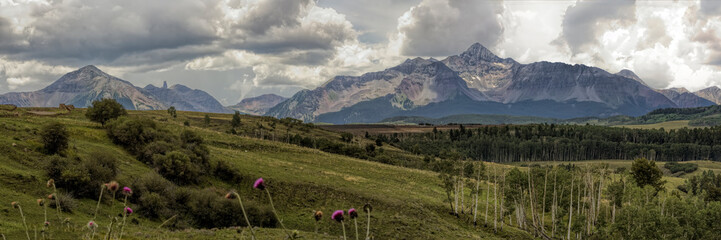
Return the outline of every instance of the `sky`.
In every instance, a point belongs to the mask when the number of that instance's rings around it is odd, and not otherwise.
[[[422,57],[442,58],[460,53],[478,41],[499,56],[523,63],[546,61],[595,66],[614,73],[624,69],[632,70],[653,88],[684,87],[693,91],[721,84],[721,0],[673,1],[623,1],[619,0],[577,1],[550,0],[546,1],[507,0],[501,1],[457,0],[122,0],[0,0],[0,93],[39,90],[66,73],[87,65],[92,65],[141,87],[146,85],[179,84],[207,91],[225,105],[231,105],[246,97],[272,93],[288,97],[302,89],[313,89],[337,75],[358,75],[395,66],[407,58]]]

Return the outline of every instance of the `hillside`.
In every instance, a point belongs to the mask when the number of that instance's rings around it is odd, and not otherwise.
[[[364,204],[371,203],[374,208],[370,232],[379,239],[400,238],[411,239],[476,238],[492,239],[501,237],[517,239],[529,237],[525,234],[508,226],[496,236],[486,228],[477,228],[448,214],[447,204],[436,173],[394,166],[338,155],[285,143],[227,133],[231,114],[208,114],[211,123],[205,125],[205,113],[179,112],[176,120],[163,111],[129,111],[132,117],[151,119],[171,132],[191,130],[203,138],[208,147],[213,166],[222,161],[240,172],[239,181],[225,181],[212,176],[202,176],[198,184],[181,187],[211,193],[214,198],[221,199],[228,190],[235,188],[250,206],[261,206],[267,204],[264,194],[250,187],[256,178],[262,177],[266,179],[281,217],[288,228],[298,230],[303,237],[336,239],[342,234],[339,224],[332,222],[326,217],[319,225],[319,235],[313,234],[314,224],[311,217],[314,210],[321,210],[329,216],[333,210],[354,207],[361,210]],[[35,206],[35,200],[50,193],[45,184],[47,177],[44,172],[47,157],[38,151],[41,146],[37,133],[42,126],[50,122],[60,122],[70,129],[70,150],[83,160],[98,151],[110,153],[116,158],[119,169],[118,181],[142,193],[136,185],[154,171],[123,148],[114,144],[100,125],[86,120],[81,109],[72,112],[52,117],[28,114],[17,117],[0,117],[0,128],[3,132],[0,138],[0,201],[5,203],[3,217],[0,221],[0,230],[9,239],[19,239],[24,237],[23,225],[16,210],[9,206],[10,201],[19,201],[31,228],[38,227],[43,218],[42,208]],[[127,220],[131,223],[125,230],[127,239],[209,239],[225,239],[239,236],[242,229],[225,229],[176,231],[156,228],[172,216],[162,216],[158,219],[145,217],[142,200],[131,200],[130,206],[138,211]],[[240,131],[268,138],[297,133],[340,142],[340,135],[307,125],[299,125],[261,117],[243,116]],[[71,231],[63,230],[55,217],[54,209],[48,209],[51,226],[49,232],[53,239],[77,239],[88,232],[84,226],[91,217],[97,199],[79,198],[73,211],[62,213],[63,218],[68,217]],[[281,229],[262,228],[257,231],[267,239],[282,239]],[[101,206],[99,216],[110,215],[108,198]],[[103,234],[109,221],[104,216],[96,220]],[[176,226],[185,219],[171,220],[170,225]],[[365,226],[364,216],[362,212],[358,225]],[[401,151],[388,147],[381,147],[387,151]],[[190,126],[182,126],[186,120]]]

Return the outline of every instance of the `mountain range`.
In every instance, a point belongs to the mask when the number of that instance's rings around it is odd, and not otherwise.
[[[563,119],[584,117],[639,116],[660,108],[684,108],[709,106],[721,103],[721,89],[713,87],[694,92],[681,88],[653,89],[632,71],[624,70],[614,74],[598,68],[584,65],[549,62],[520,63],[510,58],[500,58],[477,42],[460,54],[447,57],[443,60],[418,58],[408,59],[399,65],[381,71],[366,73],[359,76],[336,76],[315,89],[300,91],[288,98],[270,94],[244,99],[237,104],[225,107],[208,93],[177,84],[170,87],[165,82],[161,88],[151,85],[141,88],[108,74],[91,65],[66,74],[46,88],[32,92],[8,93],[0,95],[0,104],[13,104],[20,107],[51,107],[63,103],[85,108],[94,100],[113,97],[129,110],[159,110],[174,106],[180,111],[223,112],[238,111],[245,114],[273,116],[279,118],[291,117],[308,122],[343,123],[374,123],[388,118],[408,116],[437,119],[452,115],[485,114]]]
[[[92,101],[107,98],[113,98],[123,105],[126,109],[137,110],[160,110],[175,106],[177,110],[186,111],[213,112],[221,113],[230,112],[214,98],[206,92],[199,90],[194,90],[182,85],[174,85],[168,88],[166,83],[161,89],[150,84],[144,88],[137,87],[129,82],[110,75],[94,66],[90,65],[66,74],[47,87],[33,92],[7,93],[0,96],[0,104],[11,104],[21,107],[55,107],[61,104],[67,104],[82,108],[91,105]]]
[[[287,100],[270,109],[267,114],[279,118],[288,117],[317,122],[337,123],[376,122],[395,116],[412,116],[434,118],[460,114],[496,114],[516,116],[531,116],[555,118],[570,118],[590,116],[603,117],[619,115],[639,116],[658,108],[711,106],[715,102],[698,96],[693,93],[670,90],[656,90],[651,88],[632,71],[626,70],[613,74],[599,68],[576,64],[541,62],[522,64],[510,58],[500,58],[477,42],[459,55],[450,56],[442,60],[416,58],[407,60],[400,65],[377,72],[367,73],[360,76],[336,76],[316,89],[300,91]],[[708,91],[707,96],[719,96],[718,92]]]

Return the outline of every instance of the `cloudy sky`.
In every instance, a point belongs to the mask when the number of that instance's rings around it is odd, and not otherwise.
[[[301,89],[317,87],[335,75],[352,75],[381,70],[398,64],[408,57],[443,57],[460,53],[473,43],[480,42],[501,57],[511,57],[522,63],[552,61],[592,65],[614,72],[624,69],[633,70],[650,85],[657,88],[682,87],[694,90],[721,84],[721,0],[682,1],[621,1],[617,0],[581,1],[531,1],[517,0],[495,1],[461,0],[171,0],[163,1],[123,0],[0,0],[0,93],[15,91],[33,91],[44,87],[65,73],[86,65],[95,65],[107,72],[140,86],[178,83],[207,91],[228,106],[243,98],[268,93],[289,96]]]

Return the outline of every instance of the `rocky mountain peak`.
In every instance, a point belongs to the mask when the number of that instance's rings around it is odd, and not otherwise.
[[[624,69],[615,74],[616,75],[628,78],[635,80],[640,83],[646,86],[648,86],[643,80],[632,71],[627,69]]]
[[[480,60],[488,62],[497,62],[503,60],[497,56],[486,47],[479,43],[475,43],[470,46],[467,50],[460,54],[462,58],[471,60]]]

